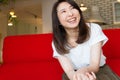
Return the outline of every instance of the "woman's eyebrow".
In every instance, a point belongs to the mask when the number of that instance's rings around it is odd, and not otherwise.
[[[74,7],[71,5],[69,6],[64,8],[56,11],[60,12],[58,11],[63,11],[67,9],[68,8]]]

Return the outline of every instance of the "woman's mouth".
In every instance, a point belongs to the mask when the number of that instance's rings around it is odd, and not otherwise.
[[[70,18],[70,19],[66,21],[70,23],[75,23],[76,22],[76,18],[75,17],[74,18]]]

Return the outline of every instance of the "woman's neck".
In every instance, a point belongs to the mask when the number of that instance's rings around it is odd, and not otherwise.
[[[76,29],[68,29],[66,30],[67,34],[67,41],[71,46],[72,47],[78,46],[77,45],[76,40],[77,42],[79,32],[79,28],[74,28]]]
[[[66,29],[67,35],[68,40],[70,38],[74,38],[72,39],[78,38],[79,30],[78,26],[77,28],[71,29]]]

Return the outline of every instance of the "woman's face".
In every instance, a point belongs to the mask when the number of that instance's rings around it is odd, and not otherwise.
[[[63,2],[59,4],[57,8],[57,12],[58,18],[62,26],[63,24],[64,28],[76,28],[78,26],[80,19],[80,14],[78,10],[73,7],[73,6],[66,2]]]

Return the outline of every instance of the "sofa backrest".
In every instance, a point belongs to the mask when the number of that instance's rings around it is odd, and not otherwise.
[[[9,36],[4,39],[3,54],[3,59],[4,63],[9,63],[28,62],[41,61],[45,60],[43,61],[48,60],[46,61],[55,60],[52,57],[52,46],[51,48],[52,34],[50,33],[46,34],[40,34],[26,35],[10,36]]]
[[[120,59],[120,29],[106,29],[104,30],[103,30],[106,35],[109,39],[107,43],[103,46],[103,50],[104,54],[107,58],[108,59],[112,59],[110,58],[114,59],[112,58],[116,59]]]
[[[27,35],[13,36],[9,36],[4,39],[3,52],[3,59],[4,63],[8,63],[11,62],[9,63],[23,62],[40,61],[45,60],[43,61],[48,60],[46,61],[54,60],[52,56],[53,51],[52,50],[51,44],[52,40],[52,33],[47,33],[49,34],[43,34]],[[120,29],[107,29],[103,30],[103,31],[109,39],[109,40],[103,47],[103,51],[104,55],[108,58],[107,59],[115,58],[114,59],[120,58]]]

